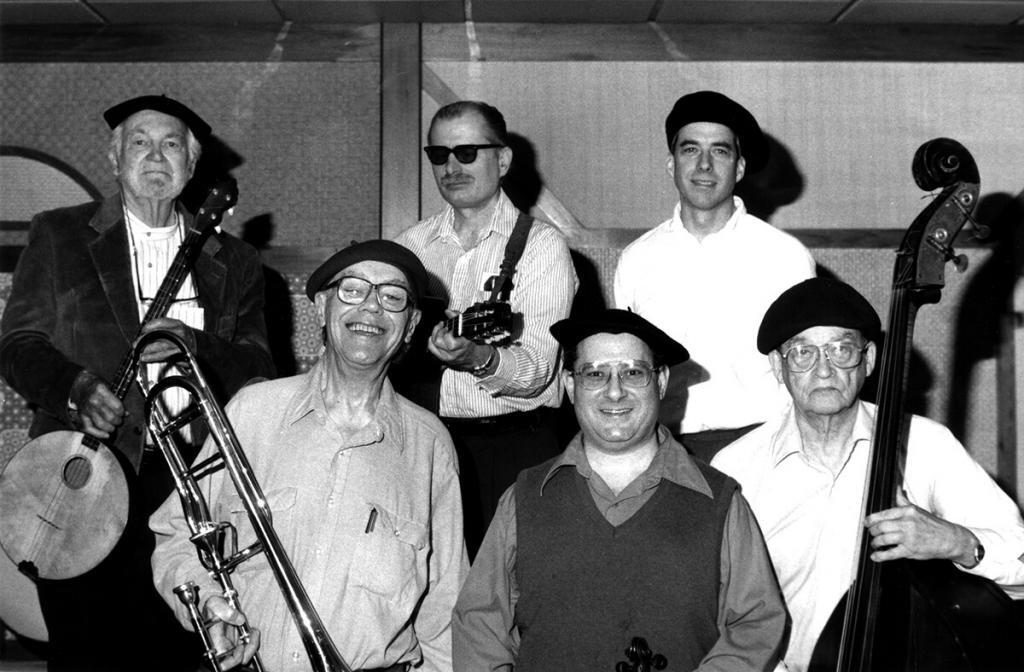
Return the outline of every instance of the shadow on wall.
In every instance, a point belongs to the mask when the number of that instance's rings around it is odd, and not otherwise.
[[[537,160],[535,148],[527,138],[515,133],[509,133],[508,143],[513,152],[512,164],[502,183],[502,187],[515,206],[522,212],[530,212],[537,203],[545,183],[537,168]],[[593,263],[583,255],[573,250],[571,256],[579,282],[579,288],[573,302],[571,316],[578,316],[592,313],[603,309],[605,304],[598,270]]]
[[[263,264],[265,291],[265,301],[264,314],[272,357],[279,377],[292,375],[298,370],[292,344],[294,311],[287,281],[281,274]],[[211,187],[244,163],[245,159],[214,134],[204,143],[203,151],[193,176],[182,193],[180,200],[193,213],[202,203]],[[265,213],[256,216],[243,223],[241,229],[241,238],[259,251],[268,249],[275,233],[272,213]],[[246,196],[243,185],[239,190],[239,201],[244,202]]]
[[[769,160],[765,167],[757,173],[745,176],[736,187],[735,193],[742,198],[749,213],[769,223],[773,215],[780,208],[796,202],[804,191],[805,180],[788,148],[772,136],[766,134],[770,150]]]
[[[911,413],[924,416],[930,416],[930,394],[935,384],[935,375],[930,365],[921,352],[914,347],[909,356],[910,362],[906,395],[906,410]],[[878,374],[887,333],[883,331],[876,346],[877,350],[875,371],[867,378],[859,398],[877,404]],[[846,282],[850,281],[840,277],[824,265],[818,264],[816,270],[816,276],[830,278]],[[884,326],[887,318],[885,314],[880,314]]]
[[[263,264],[265,300],[264,313],[270,349],[278,377],[295,375],[297,368],[293,345],[294,321],[294,311],[288,283],[282,274]],[[265,213],[244,222],[241,238],[259,251],[269,248],[274,233],[273,214]]]
[[[973,236],[992,242],[992,253],[971,276],[958,307],[954,341],[950,397],[947,424],[956,437],[965,437],[968,417],[969,389],[974,368],[981,361],[995,358],[1012,346],[1017,322],[1013,304],[1013,294],[1016,283],[1024,274],[1024,235],[1020,232],[1024,224],[1024,199],[1005,193],[987,195],[979,203],[975,218],[982,227],[981,231],[964,231],[960,237]],[[1014,402],[997,389],[996,400],[1000,422],[1014,422]]]
[[[203,150],[192,178],[186,185],[180,196],[180,201],[189,211],[194,213],[202,204],[211,187],[215,185],[218,181],[230,175],[232,170],[236,169],[244,163],[244,159],[215,135],[207,139],[203,145]],[[240,187],[239,200],[243,201],[245,197],[244,191]]]

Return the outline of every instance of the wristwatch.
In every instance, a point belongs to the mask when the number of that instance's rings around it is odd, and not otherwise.
[[[974,550],[974,568],[984,559],[985,555],[985,549],[983,545],[979,542]]]
[[[497,349],[492,346],[488,357],[484,363],[469,370],[471,374],[477,377],[484,377],[493,363],[497,355]]]

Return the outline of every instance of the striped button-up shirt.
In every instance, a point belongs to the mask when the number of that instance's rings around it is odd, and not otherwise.
[[[148,310],[159,293],[166,276],[173,265],[186,234],[178,212],[172,218],[175,224],[164,227],[150,227],[125,208],[132,260],[133,279],[135,283],[140,322],[144,319]],[[204,328],[205,317],[191,273],[187,273],[164,316],[178,320],[199,332]],[[171,387],[161,397],[169,414],[174,418],[189,404],[190,395],[182,389]],[[153,383],[166,376],[181,373],[178,369],[162,361],[145,365],[146,378]],[[182,434],[191,441],[191,427],[185,427]]]
[[[558,407],[561,401],[561,385],[558,377],[559,359],[558,345],[548,330],[552,324],[568,316],[578,283],[567,245],[562,235],[552,226],[535,220],[513,280],[514,286],[510,299],[512,312],[522,316],[522,332],[512,345],[498,348],[498,367],[492,375],[478,378],[467,372],[446,369],[443,373],[440,396],[440,415],[447,417],[483,417],[530,410],[543,406]],[[451,207],[399,234],[395,240],[417,254],[431,275],[430,294],[448,297],[450,309],[461,312],[471,305],[488,299],[491,293],[484,288],[485,281],[498,274],[507,242],[520,213],[502,191],[490,223],[473,249],[464,250],[454,227],[454,211]]]

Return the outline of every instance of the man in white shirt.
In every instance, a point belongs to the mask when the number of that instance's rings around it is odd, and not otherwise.
[[[880,321],[870,303],[848,284],[825,278],[813,278],[788,289],[770,306],[758,331],[758,349],[768,356],[774,373],[791,395],[791,405],[777,416],[717,453],[712,465],[737,479],[761,526],[793,622],[785,663],[792,672],[806,671],[817,641],[834,608],[851,584],[863,527],[872,534],[872,560],[882,562],[899,558],[951,560],[963,571],[996,581],[1011,597],[1024,598],[1024,522],[1015,503],[1000,489],[946,428],[921,416],[912,416],[899,506],[864,517],[863,499],[876,413],[876,405],[858,400],[860,392],[876,363]]]
[[[815,263],[809,252],[794,238],[746,212],[742,199],[732,194],[740,179],[765,167],[770,148],[756,120],[744,107],[718,92],[702,91],[680,97],[665,121],[669,154],[667,168],[680,197],[672,217],[627,246],[622,252],[614,280],[615,307],[634,310],[689,347],[692,360],[672,371],[673,384],[662,405],[661,419],[693,454],[709,460],[717,450],[768,418],[784,401],[784,393],[773,377],[766,359],[755,350],[755,333],[766,308],[783,290],[815,274]]]

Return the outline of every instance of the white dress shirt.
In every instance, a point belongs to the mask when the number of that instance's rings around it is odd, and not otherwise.
[[[688,348],[692,360],[673,370],[670,392],[662,406],[662,419],[672,430],[685,432],[737,428],[764,421],[785,404],[786,394],[773,375],[767,358],[756,350],[756,334],[767,307],[786,289],[815,274],[815,262],[807,249],[792,236],[747,213],[741,198],[734,197],[735,212],[722,229],[699,240],[683,227],[678,203],[672,217],[624,248],[614,278],[615,307],[634,310]],[[675,409],[667,415],[663,412],[674,405]]]
[[[855,572],[863,517],[863,499],[876,406],[860,401],[847,458],[836,475],[803,453],[801,440],[792,408],[721,450],[711,464],[737,480],[761,527],[792,619],[792,629],[785,662],[792,672],[805,671],[819,636],[835,606],[851,584]],[[928,419],[914,415],[910,426],[904,485],[908,501],[944,519],[970,529],[987,549],[983,560],[968,572],[996,581],[1011,597],[1024,598],[1024,524],[1016,504],[1002,491],[945,427]]]

